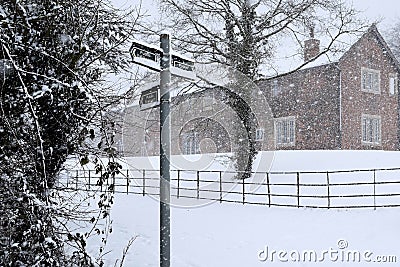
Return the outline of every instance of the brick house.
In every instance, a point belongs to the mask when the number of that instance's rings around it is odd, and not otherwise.
[[[258,85],[268,97],[270,106],[274,115],[275,149],[370,149],[399,150],[399,111],[398,82],[400,68],[399,64],[376,27],[372,25],[365,34],[344,53],[338,61],[310,68],[300,70],[284,77],[266,81],[261,81]],[[314,39],[305,42],[305,58],[316,56],[319,52],[319,41]]]
[[[398,82],[400,71],[400,66],[376,27],[372,25],[367,32],[340,57],[338,61],[303,69],[278,78],[262,80],[257,83],[259,92],[253,94],[255,103],[253,110],[259,120],[255,135],[258,150],[288,149],[301,150],[330,149],[372,149],[399,150],[399,113]],[[236,115],[223,104],[223,96],[217,85],[199,93],[191,93],[173,98],[173,102],[178,103],[172,109],[172,154],[191,154],[215,152],[231,152],[239,146],[233,134],[241,124]],[[140,111],[137,105],[124,110],[122,133],[116,143],[126,156],[158,155],[159,147],[159,135],[158,108],[147,111]],[[304,60],[312,58],[319,54],[319,41],[315,39],[305,40]]]
[[[245,130],[239,118],[236,114],[226,103],[226,96],[223,90],[217,86],[213,86],[205,90],[177,96],[172,98],[171,105],[171,154],[187,154],[232,152],[239,148],[236,134],[246,134]],[[159,154],[159,107],[148,110],[140,111],[138,104],[125,109],[122,117],[120,134],[117,137],[117,148],[127,156],[150,156]],[[258,99],[257,104],[253,110],[258,119],[257,121],[258,127],[256,135],[257,145],[257,150],[268,150],[272,148],[273,144],[273,118],[272,113],[268,106],[266,99],[262,100]]]

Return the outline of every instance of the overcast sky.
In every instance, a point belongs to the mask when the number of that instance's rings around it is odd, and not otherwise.
[[[352,0],[353,4],[357,9],[362,11],[365,16],[373,21],[376,20],[383,20],[380,24],[380,28],[384,29],[388,27],[393,24],[400,19],[400,0]]]
[[[373,22],[377,20],[382,21],[379,25],[382,30],[393,25],[395,21],[400,19],[400,0],[347,0],[350,4],[352,3],[359,10],[363,11],[363,14]],[[157,0],[142,0],[142,4],[144,9],[148,10],[148,14],[153,16],[158,17]],[[110,0],[118,7],[128,7],[129,5],[133,6],[139,2],[139,0]]]

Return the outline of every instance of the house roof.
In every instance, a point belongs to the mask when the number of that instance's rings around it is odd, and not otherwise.
[[[364,37],[368,35],[373,34],[378,41],[382,48],[386,51],[392,62],[399,71],[400,73],[400,63],[394,55],[387,43],[382,36],[377,28],[376,24],[374,22],[363,35],[356,40],[349,38],[345,40],[341,40],[340,42],[343,43],[344,52],[338,52],[332,53],[328,52],[319,56],[307,63],[302,67],[299,70],[308,70],[314,68],[331,64],[336,64],[346,56],[348,52],[360,42]],[[302,64],[302,58],[297,60],[293,60],[289,65],[284,64],[283,71],[271,76],[270,78],[281,75],[287,73],[292,73],[296,65],[299,66]]]
[[[233,74],[228,75],[230,69],[225,66],[209,64],[207,65],[197,64],[196,68],[199,72],[198,79],[195,83],[184,81],[186,82],[181,81],[179,86],[175,85],[175,89],[171,91],[171,96],[174,97],[183,94],[190,94],[199,91],[199,89],[213,88],[215,86],[220,86],[224,87],[228,85],[230,81],[229,76]],[[313,70],[311,69],[332,65],[337,65],[339,61],[343,59],[352,48],[357,46],[362,39],[371,34],[375,36],[379,43],[386,52],[399,72],[400,72],[400,66],[399,62],[378,30],[376,24],[372,24],[365,33],[349,46],[349,40],[347,40],[346,51],[342,53],[336,53],[334,56],[327,53],[320,56],[311,61],[295,72]],[[139,104],[137,100],[130,105],[135,106]],[[269,79],[262,79],[256,82],[261,82]],[[144,87],[149,89],[149,86]],[[150,87],[156,85],[152,84]]]
[[[369,28],[358,41],[353,44],[350,49],[346,51],[340,59],[344,58],[349,51],[354,47],[358,45],[358,44],[362,39],[368,35],[374,35],[383,49],[388,55],[392,62],[399,72],[400,72],[400,66],[399,62],[382,36],[377,28],[376,23],[373,23]]]

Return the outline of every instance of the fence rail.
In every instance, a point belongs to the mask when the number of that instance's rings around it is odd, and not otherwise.
[[[207,201],[229,202],[236,203],[265,205],[271,207],[299,207],[334,209],[400,207],[400,168],[383,169],[313,172],[254,172],[250,178],[243,180],[235,179],[237,173],[232,171],[171,170],[171,196],[177,200],[182,199],[197,199]],[[121,173],[112,179],[105,180],[105,184],[101,185],[102,189],[113,190],[118,193],[148,195],[157,197],[159,193],[159,170],[121,170]],[[58,190],[73,190],[94,191],[99,190],[98,180],[102,174],[91,170],[75,170],[59,180]]]

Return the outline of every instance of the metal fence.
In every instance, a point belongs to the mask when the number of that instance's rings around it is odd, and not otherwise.
[[[198,199],[210,201],[265,205],[271,207],[300,207],[333,209],[400,207],[400,167],[390,169],[381,169],[315,172],[254,172],[250,178],[243,180],[235,179],[237,172],[222,171],[171,170],[171,196],[177,199]],[[108,179],[101,187],[107,190],[113,190],[118,193],[148,195],[156,197],[159,195],[159,170],[132,170],[122,170],[120,174],[112,179]],[[98,180],[101,174],[91,170],[76,170],[60,179],[58,189],[73,190],[94,191],[99,190]]]

